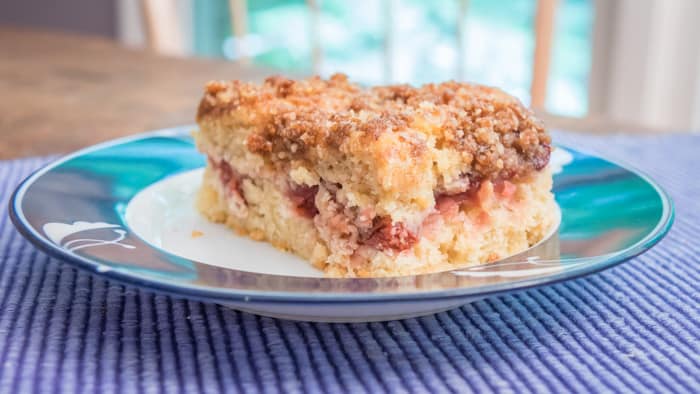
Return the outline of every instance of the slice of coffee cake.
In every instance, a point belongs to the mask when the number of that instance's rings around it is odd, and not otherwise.
[[[326,272],[327,276],[360,277],[403,275],[439,271],[493,261],[524,250],[541,239],[551,229],[557,213],[551,191],[551,175],[547,169],[550,153],[550,140],[541,123],[518,100],[495,88],[452,82],[415,87],[400,85],[365,89],[351,83],[341,74],[325,80],[316,77],[297,81],[273,76],[260,85],[238,81],[208,83],[197,113],[199,131],[195,133],[198,148],[209,157],[197,208],[210,220],[224,223],[238,232],[298,254]]]

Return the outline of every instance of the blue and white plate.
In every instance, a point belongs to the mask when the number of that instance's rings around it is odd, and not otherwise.
[[[120,282],[174,295],[220,303],[241,310],[264,315],[301,320],[346,321],[388,320],[431,313],[452,308],[492,294],[549,284],[606,269],[648,250],[666,234],[672,223],[673,207],[666,193],[648,177],[633,170],[567,147],[555,148],[552,161],[555,168],[554,192],[561,211],[561,223],[546,240],[523,253],[495,263],[439,273],[393,278],[342,279],[326,278],[299,258],[277,250],[269,245],[237,236],[222,226],[205,221],[195,210],[193,201],[206,159],[196,151],[189,133],[193,127],[181,127],[112,141],[82,150],[48,165],[27,178],[17,189],[10,202],[10,214],[19,231],[39,248],[78,267]]]

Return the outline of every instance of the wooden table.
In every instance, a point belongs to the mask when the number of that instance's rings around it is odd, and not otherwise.
[[[252,68],[243,68],[230,62],[190,58],[186,59],[164,57],[145,51],[127,49],[114,42],[98,38],[4,27],[0,27],[0,159],[54,153],[63,153],[112,138],[164,127],[192,123],[204,84],[210,79],[260,79],[270,72]]]

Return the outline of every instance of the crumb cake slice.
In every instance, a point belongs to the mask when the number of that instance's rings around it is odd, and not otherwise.
[[[226,224],[236,231],[300,255],[332,277],[365,277],[403,275],[438,271],[494,261],[521,251],[541,240],[554,224],[557,212],[551,192],[552,178],[547,166],[551,150],[550,139],[539,120],[516,99],[495,88],[455,82],[425,85],[419,88],[403,85],[363,88],[349,82],[344,75],[337,74],[326,80],[315,77],[301,81],[271,76],[262,85],[237,81],[208,83],[197,113],[199,129],[195,136],[198,148],[209,157],[197,207],[210,220]]]

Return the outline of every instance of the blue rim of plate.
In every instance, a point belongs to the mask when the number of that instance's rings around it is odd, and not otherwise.
[[[78,151],[56,160],[35,171],[18,185],[9,202],[10,217],[20,233],[37,247],[51,256],[70,263],[80,268],[121,283],[178,296],[219,302],[238,301],[269,303],[311,303],[413,301],[474,297],[478,297],[556,283],[595,273],[614,266],[647,251],[666,235],[674,220],[673,204],[668,194],[647,175],[635,169],[563,146],[558,147],[584,158],[598,161],[619,172],[624,171],[628,177],[637,177],[639,185],[644,184],[654,192],[660,205],[656,223],[633,243],[611,253],[577,257],[565,257],[557,261],[544,261],[549,271],[544,274],[535,274],[519,279],[510,279],[501,273],[521,269],[530,269],[533,262],[525,252],[502,261],[481,266],[429,274],[401,277],[379,278],[322,278],[290,277],[241,271],[213,266],[172,255],[144,242],[142,244],[180,264],[184,260],[195,276],[187,278],[175,277],[134,267],[114,266],[110,263],[72,251],[54,243],[28,220],[22,206],[28,190],[41,178],[70,161],[105,150],[151,139],[171,139],[191,144],[192,155],[197,155],[188,133],[197,126],[183,126],[154,131],[104,142]],[[197,167],[190,167],[162,175],[159,180]],[[140,239],[134,234],[129,234],[132,241]],[[129,230],[121,215],[122,225]],[[562,216],[568,212],[562,208]],[[557,180],[555,175],[555,192]]]

